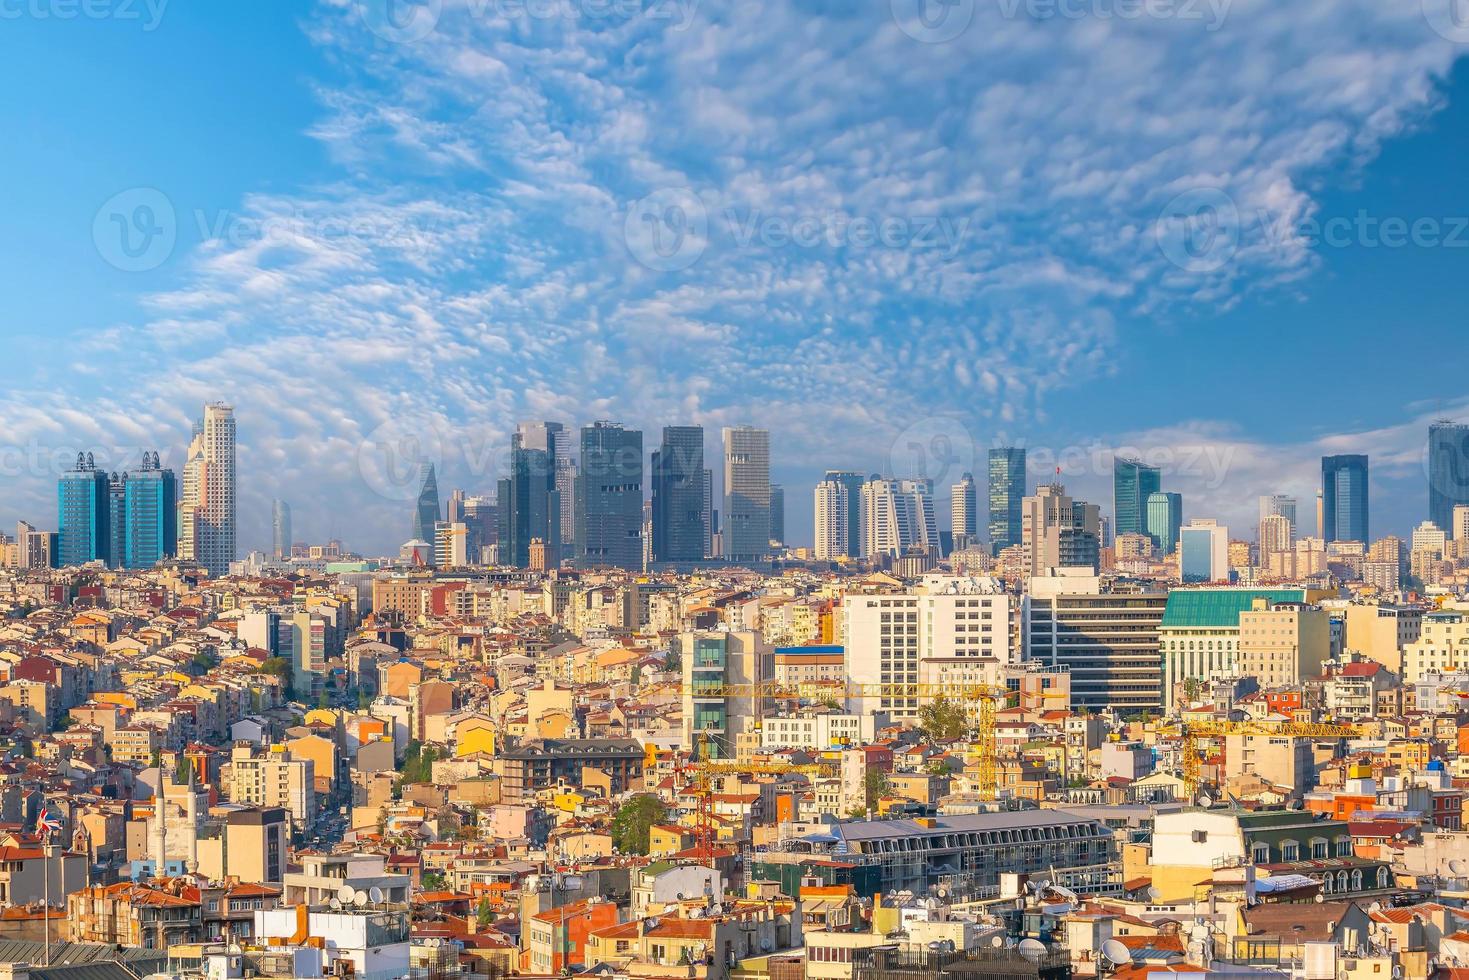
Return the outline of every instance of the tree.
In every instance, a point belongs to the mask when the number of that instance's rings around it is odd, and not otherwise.
[[[218,660],[211,652],[202,650],[191,657],[191,664],[201,672],[206,673],[217,665]]]
[[[1183,683],[1183,689],[1185,701],[1190,705],[1197,703],[1203,695],[1205,685],[1202,680],[1196,677],[1187,677]]]
[[[437,749],[432,746],[422,746],[418,741],[412,741],[409,745],[400,769],[400,784],[432,782],[432,764],[438,757]]]
[[[933,775],[942,777],[950,775],[954,771],[951,760],[947,757],[936,759],[929,764],[928,768],[928,772]]]
[[[889,792],[891,787],[887,775],[883,770],[875,768],[869,768],[864,775],[863,784],[865,806],[867,810],[876,810],[878,801]]]
[[[424,891],[434,891],[443,890],[446,886],[446,880],[442,872],[431,870],[427,870],[422,872],[420,879],[420,888]]]
[[[955,740],[963,737],[969,728],[968,717],[962,704],[941,696],[918,710],[920,726],[932,739],[943,741]]]
[[[656,797],[640,793],[627,801],[618,809],[611,822],[611,833],[614,845],[624,854],[647,854],[649,847],[651,828],[665,819],[667,807]]]
[[[493,922],[495,915],[493,910],[487,897],[482,897],[477,908],[476,915],[477,923],[480,928],[484,928]]]
[[[665,671],[676,673],[681,672],[681,658],[677,649],[670,649],[667,653],[664,659],[663,667]]]
[[[260,668],[260,672],[269,675],[279,677],[289,684],[293,674],[293,667],[289,659],[282,657],[276,656],[265,659]]]

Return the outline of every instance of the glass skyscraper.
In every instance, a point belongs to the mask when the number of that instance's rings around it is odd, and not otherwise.
[[[530,542],[539,538],[545,545],[547,567],[557,567],[561,561],[561,518],[555,443],[564,435],[558,432],[551,436],[551,450],[524,447],[522,432],[512,436],[510,476],[497,482],[496,515],[499,563],[524,568],[530,565]]]
[[[1182,523],[1182,496],[1177,492],[1160,492],[1149,493],[1145,506],[1145,532],[1159,555],[1170,555],[1177,549]]]
[[[150,568],[177,553],[177,524],[178,484],[173,471],[160,468],[158,453],[145,453],[141,468],[127,473],[124,492],[124,543],[121,564],[128,568]]]
[[[620,424],[600,421],[581,429],[580,463],[576,479],[576,513],[575,518],[576,562],[581,567],[616,567],[635,570],[642,568],[643,478],[643,435],[641,431],[625,429]]]
[[[58,529],[56,566],[61,567],[79,565],[100,559],[110,563],[112,559],[110,480],[106,472],[96,468],[92,455],[78,453],[75,469],[62,473],[58,482]]]
[[[1469,425],[1438,420],[1429,427],[1428,465],[1429,519],[1442,531],[1452,534],[1453,508],[1457,505],[1469,505]]]
[[[993,550],[997,554],[1004,547],[1022,544],[1022,504],[1026,494],[1026,449],[1017,447],[1004,447],[988,450],[989,534]]]
[[[1367,543],[1369,539],[1368,459],[1367,455],[1349,454],[1322,457],[1322,530],[1325,541],[1355,541]]]
[[[735,562],[761,561],[770,554],[770,454],[768,430],[742,426],[723,428],[724,464],[724,505],[721,521],[724,557]]]
[[[1148,498],[1161,490],[1161,469],[1131,459],[1117,458],[1114,462],[1114,514],[1113,535],[1146,533],[1146,509]]]
[[[285,559],[291,556],[293,540],[291,513],[290,505],[285,500],[275,499],[272,504],[273,517],[272,521],[273,529],[273,557],[277,559]]]
[[[668,426],[663,429],[661,445],[651,456],[651,543],[653,560],[660,562],[698,562],[705,557],[708,539],[705,480],[707,473],[704,463],[704,429],[700,426]]]
[[[827,470],[824,476],[824,482],[831,482],[839,484],[844,488],[847,512],[844,524],[845,534],[841,546],[845,555],[854,558],[860,558],[862,554],[863,505],[862,498],[862,488],[869,478],[863,474],[852,471]]]
[[[421,488],[415,504],[411,535],[411,539],[430,543],[434,542],[435,526],[441,519],[440,501],[437,486],[435,467],[432,463],[424,463],[421,469]]]

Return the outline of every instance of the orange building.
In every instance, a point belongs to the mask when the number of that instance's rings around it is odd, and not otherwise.
[[[618,923],[619,906],[598,896],[593,898],[537,913],[523,925],[522,971],[542,975],[560,975],[567,966],[584,964],[589,933]]]

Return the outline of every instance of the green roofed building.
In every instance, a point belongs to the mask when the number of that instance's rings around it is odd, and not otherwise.
[[[1236,669],[1241,614],[1250,610],[1256,599],[1265,599],[1269,604],[1309,602],[1305,589],[1200,588],[1175,590],[1169,593],[1160,628],[1160,648],[1163,664],[1163,690],[1165,710],[1172,711],[1177,701],[1177,687],[1190,677],[1203,681],[1232,675]]]

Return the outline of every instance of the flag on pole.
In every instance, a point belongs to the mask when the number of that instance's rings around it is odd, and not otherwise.
[[[63,828],[63,824],[58,814],[43,806],[40,811],[37,818],[37,829],[46,832],[60,832]]]

